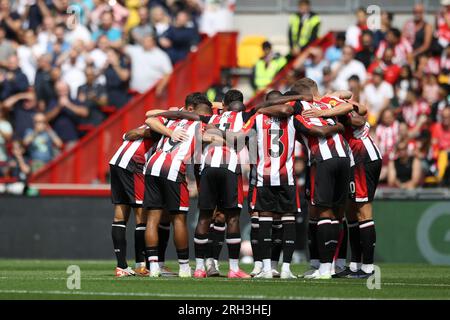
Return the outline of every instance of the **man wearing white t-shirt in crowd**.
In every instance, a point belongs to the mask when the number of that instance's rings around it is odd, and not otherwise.
[[[132,45],[126,46],[125,51],[130,57],[131,61],[131,77],[130,88],[139,92],[143,93],[157,83],[156,94],[159,95],[163,92],[167,84],[173,69],[169,56],[157,46],[154,37],[149,34],[142,39],[141,45]]]
[[[354,58],[355,52],[352,46],[346,45],[343,49],[342,57],[340,61],[335,62],[332,66],[332,70],[333,86],[335,90],[348,90],[348,80],[351,76],[356,75],[360,79],[361,83],[365,82],[367,74],[366,70],[363,64],[359,61]]]
[[[373,73],[371,82],[370,82],[365,85],[363,93],[364,97],[364,101],[368,108],[370,118],[371,116],[374,119],[378,119],[379,113],[385,108],[389,106],[391,100],[394,96],[394,91],[392,85],[384,80],[384,73],[380,68],[376,68]]]
[[[353,47],[356,52],[359,52],[362,48],[362,32],[368,29],[367,24],[367,14],[364,8],[358,8],[355,14],[356,16],[356,24],[349,26],[346,32],[345,39],[346,39],[345,43],[350,46]]]

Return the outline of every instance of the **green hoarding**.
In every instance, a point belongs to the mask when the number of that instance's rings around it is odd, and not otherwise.
[[[377,232],[376,259],[380,262],[401,262],[441,264],[450,265],[450,201],[416,201],[412,200],[404,201],[382,200],[378,200],[374,202],[374,218],[376,222]]]

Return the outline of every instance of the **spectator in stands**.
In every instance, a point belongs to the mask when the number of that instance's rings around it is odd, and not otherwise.
[[[362,33],[361,45],[361,49],[355,54],[355,59],[361,62],[362,62],[365,67],[367,69],[374,59],[375,47],[374,49],[373,42],[373,35],[371,31],[369,30],[364,30]]]
[[[233,26],[233,9],[235,1],[233,0],[218,0],[214,1],[204,1],[204,7],[202,15],[200,19],[199,28],[202,33],[205,33],[211,36],[218,32],[223,32],[232,30]]]
[[[142,93],[154,86],[156,83],[156,92],[159,96],[164,90],[172,72],[172,65],[169,57],[166,53],[156,46],[155,39],[151,36],[145,36],[141,45],[128,46],[124,49],[131,59],[131,79],[130,86],[132,89]]]
[[[435,148],[437,152],[445,151],[446,153],[450,152],[450,107],[447,107],[442,110],[441,121],[434,123],[431,127],[432,143]]]
[[[60,24],[55,27],[54,34],[54,39],[50,42],[48,43],[47,52],[51,54],[52,54],[53,60],[55,62],[59,55],[64,53],[70,50],[71,46],[70,43],[67,42],[65,38],[65,26],[64,24]]]
[[[0,166],[4,165],[8,159],[8,144],[11,140],[13,135],[13,129],[10,123],[7,119],[5,110],[0,106]]]
[[[408,42],[412,45],[413,51],[413,56],[416,57],[427,52],[431,46],[433,29],[431,25],[425,21],[425,6],[421,3],[416,3],[413,8],[413,19],[406,22],[403,29],[403,35]]]
[[[394,52],[392,48],[386,48],[386,49],[381,60],[376,60],[369,65],[368,70],[369,75],[373,74],[374,70],[379,69],[383,70],[384,76],[384,80],[392,85],[396,84],[402,70],[401,66],[394,64],[392,60],[394,55]]]
[[[300,0],[298,3],[298,11],[294,14],[290,16],[289,21],[289,30],[288,35],[290,50],[290,54],[294,56],[298,55],[302,49],[303,49],[311,43],[318,38],[320,29],[321,21],[319,16],[315,13],[311,11],[311,5],[309,0]]]
[[[176,14],[174,22],[164,34],[159,39],[160,46],[166,51],[170,58],[173,65],[174,65],[179,61],[184,59],[188,55],[191,50],[191,48],[197,44],[199,40],[199,35],[197,30],[193,24],[189,15],[186,11],[181,11]]]
[[[26,181],[27,177],[31,172],[31,168],[23,156],[25,151],[19,141],[13,141],[12,146],[12,155],[7,163],[6,167],[0,168],[0,176],[11,178],[15,178],[21,181]]]
[[[77,97],[78,101],[84,105],[89,109],[89,117],[80,121],[83,123],[98,125],[103,121],[104,117],[99,109],[100,105],[101,106],[107,105],[108,99],[107,92],[105,86],[97,82],[96,81],[96,75],[95,70],[93,66],[88,66],[85,70],[86,83],[79,87]]]
[[[45,16],[42,23],[37,30],[37,40],[42,49],[46,51],[47,52],[52,43],[56,41],[55,32],[55,22],[52,16]]]
[[[301,53],[294,63],[294,67],[295,69],[304,71],[305,77],[309,78],[313,80],[317,83],[320,92],[324,91],[323,90],[323,72],[324,68],[329,66],[327,61],[323,57],[323,52],[320,47],[316,47],[310,46]]]
[[[407,94],[406,98],[404,102],[400,107],[401,118],[405,121],[409,128],[411,133],[414,133],[415,137],[419,135],[422,129],[423,125],[427,122],[429,114],[432,112],[429,105],[424,99],[420,97],[416,90],[410,89]]]
[[[68,84],[70,88],[70,97],[75,98],[77,94],[78,88],[82,85],[86,83],[86,79],[84,71],[86,67],[86,63],[83,55],[82,54],[82,48],[77,46],[73,46],[72,49],[65,54],[61,55],[57,61],[57,65],[61,67],[61,78],[64,82]]]
[[[323,68],[322,73],[322,80],[320,92],[321,94],[325,94],[329,93],[333,91],[333,87],[332,86],[333,82],[331,68],[328,66],[327,66]]]
[[[405,65],[401,67],[400,75],[395,85],[396,90],[396,94],[398,101],[399,104],[402,104],[405,100],[409,89],[414,90],[418,88],[417,80],[413,78],[413,76],[411,68],[409,65]]]
[[[436,16],[436,30],[437,42],[441,49],[445,49],[450,43],[450,0],[442,0],[441,3],[442,6]]]
[[[151,23],[150,24],[149,10],[147,7],[143,6],[139,7],[138,11],[139,21],[138,25],[131,29],[130,33],[130,37],[133,44],[140,43],[145,36],[152,36],[154,32]]]
[[[422,81],[422,97],[430,106],[439,100],[439,94],[440,88],[436,76],[432,74],[426,74]]]
[[[368,30],[367,23],[367,14],[365,8],[358,8],[355,13],[356,17],[356,24],[348,27],[346,31],[346,45],[350,46],[356,51],[354,52],[359,52],[362,48],[362,43],[361,43],[363,31]]]
[[[127,21],[129,13],[127,8],[125,8],[122,4],[117,1],[97,0],[98,2],[93,10],[90,15],[91,27],[92,30],[97,30],[99,25],[101,25],[103,21],[103,12],[111,12],[111,27],[120,30],[124,29],[124,27]]]
[[[35,82],[35,90],[39,105],[41,110],[45,110],[45,105],[52,99],[56,98],[56,94],[54,88],[55,79],[52,76],[52,58],[50,54],[44,54],[38,58],[38,68],[36,73]]]
[[[97,72],[101,70],[105,65],[107,62],[107,51],[110,47],[110,43],[105,35],[99,37],[97,41],[96,46],[89,50],[88,51],[86,55],[87,63],[88,63],[92,62]],[[93,45],[91,44],[88,46],[90,47]]]
[[[392,85],[384,80],[384,72],[380,69],[375,69],[372,75],[371,82],[367,83],[364,88],[364,101],[367,105],[369,114],[369,119],[372,124],[376,122],[381,111],[382,110],[389,106],[391,101],[394,97],[394,91]]]
[[[416,156],[412,156],[408,155],[408,148],[406,143],[402,142],[397,145],[396,150],[396,158],[389,161],[388,172],[388,185],[391,187],[404,189],[411,190],[416,188],[420,186],[421,181],[422,177],[422,171],[420,159]]]
[[[12,56],[15,52],[12,42],[8,39],[5,38],[6,33],[5,28],[0,25],[0,68],[6,68],[9,57]]]
[[[325,58],[330,64],[330,65],[338,61],[342,58],[342,48],[344,47],[345,43],[345,33],[341,32],[339,32],[336,36],[335,43],[326,50],[325,54]]]
[[[355,53],[353,48],[347,44],[343,49],[343,53],[342,57],[340,61],[336,62],[331,66],[332,70],[332,76],[334,80],[334,84],[333,85],[335,90],[344,90],[348,89],[348,79],[353,75],[357,75],[362,83],[366,81],[366,70],[363,64],[355,59],[354,58]]]
[[[155,32],[156,38],[159,39],[167,30],[170,26],[170,18],[167,13],[162,6],[156,6],[151,8],[151,24],[153,25]]]
[[[19,34],[21,29],[21,24],[20,15],[16,12],[11,10],[11,5],[9,0],[0,0],[0,27],[5,30],[5,37],[10,40],[18,42],[19,38]]]
[[[390,12],[384,11],[381,14],[381,24],[380,29],[374,31],[374,42],[373,44],[374,48],[378,48],[379,44],[380,45],[381,41],[385,40],[386,35],[387,31],[391,29],[392,27],[392,23],[394,18],[394,14]]]
[[[376,55],[377,58],[380,59],[382,58],[387,47],[392,47],[394,50],[394,55],[393,62],[398,65],[402,66],[410,61],[412,56],[413,49],[411,45],[407,40],[402,37],[400,30],[395,28],[392,28],[387,32],[385,40],[381,41],[380,45],[377,50]]]
[[[449,87],[445,85],[440,85],[439,90],[439,100],[432,104],[430,117],[432,122],[440,122],[441,118],[442,112],[445,108],[450,106],[449,95]]]
[[[46,117],[44,113],[36,113],[33,119],[34,123],[34,128],[28,129],[25,133],[23,144],[26,149],[31,161],[31,167],[33,172],[34,172],[43,167],[47,163],[52,160],[55,154],[54,147],[61,149],[63,145],[62,141],[48,124]]]
[[[352,75],[348,80],[348,90],[352,92],[352,100],[356,100],[354,101],[360,102],[363,94],[363,87],[359,78],[357,75]]]
[[[375,139],[376,143],[379,148],[384,160],[393,159],[395,150],[394,149],[398,141],[399,135],[399,131],[400,123],[395,117],[394,110],[388,107],[382,110],[380,114],[375,133]],[[387,164],[386,161],[382,163]]]
[[[111,44],[120,45],[120,42],[122,34],[121,30],[118,28],[113,26],[114,18],[112,11],[104,11],[101,15],[101,23],[98,28],[98,30],[93,33],[92,36],[93,41],[97,41],[98,38],[102,35],[106,35]]]
[[[36,36],[33,30],[26,30],[23,35],[24,39],[24,44],[20,45],[17,49],[17,53],[20,67],[27,77],[29,84],[32,85],[34,84],[37,68],[37,59],[46,52],[43,49],[37,42]]]
[[[128,93],[130,77],[130,63],[129,58],[116,49],[110,48],[106,50],[107,58],[102,74],[104,74],[106,81],[106,87],[108,99],[108,104],[120,108],[124,106],[128,102],[130,97]],[[142,67],[145,65],[141,65],[140,73],[142,73]]]
[[[3,106],[7,112],[9,112],[11,117],[14,129],[14,139],[18,140],[22,140],[26,130],[33,127],[33,117],[38,109],[38,105],[37,103],[36,96],[33,91],[23,92],[17,93],[11,96],[3,102]]]
[[[253,76],[253,87],[257,90],[262,90],[266,88],[272,81],[278,72],[285,66],[287,62],[286,58],[283,57],[278,54],[273,52],[271,42],[265,41],[262,45],[263,52],[263,56],[258,60],[253,69],[252,78]]]
[[[7,61],[7,68],[5,72],[0,72],[0,99],[6,99],[9,97],[18,93],[26,91],[28,89],[29,85],[26,75],[22,71],[19,66],[18,56],[12,54]]]
[[[57,99],[51,101],[46,107],[45,113],[47,120],[52,126],[55,131],[65,144],[71,146],[78,138],[77,126],[81,118],[85,118],[89,116],[89,111],[87,107],[81,104],[75,99],[71,98],[68,84],[60,80],[55,85],[56,95],[57,93]]]

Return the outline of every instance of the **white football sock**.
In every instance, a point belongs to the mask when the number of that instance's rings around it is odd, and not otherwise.
[[[150,262],[150,272],[155,272],[160,270],[160,268],[158,262]]]
[[[352,272],[357,272],[360,268],[361,264],[359,263],[354,262],[350,262],[349,267]]]
[[[289,273],[291,272],[290,269],[290,263],[283,263],[282,265],[281,272],[285,272]]]
[[[271,259],[263,259],[263,271],[266,272],[271,272],[272,268],[271,270]]]
[[[276,270],[278,266],[278,261],[273,261],[272,259],[271,264],[271,268]]]
[[[361,270],[365,272],[366,273],[372,273],[374,270],[374,265],[372,264],[362,264],[361,266]]]
[[[320,265],[320,263],[319,259],[311,259],[310,262],[310,266],[315,269],[318,269]]]
[[[184,264],[179,264],[179,270],[183,272],[189,272],[190,270],[190,268],[189,263],[182,263]]]
[[[234,272],[238,272],[239,270],[239,259],[229,259],[229,264],[230,270]]]
[[[204,259],[202,258],[196,258],[196,270],[205,270],[205,268]]]
[[[327,275],[331,274],[331,270],[332,264],[330,263],[320,263],[319,270],[320,274],[323,275]]]
[[[346,259],[337,259],[335,262],[335,267],[342,269],[346,266]]]

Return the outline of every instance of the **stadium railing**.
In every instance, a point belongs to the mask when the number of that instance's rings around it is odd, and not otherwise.
[[[108,162],[119,145],[124,132],[143,124],[145,112],[151,109],[166,109],[172,106],[182,106],[186,95],[194,91],[204,91],[214,83],[219,82],[221,68],[229,68],[236,67],[237,61],[237,32],[229,32],[225,33],[219,33],[202,41],[195,52],[191,52],[185,60],[175,66],[169,82],[164,93],[157,97],[154,87],[147,92],[132,99],[127,105],[120,109],[94,130],[85,135],[74,147],[64,152],[30,177],[30,183],[53,183],[88,184],[105,183],[108,170]]]

